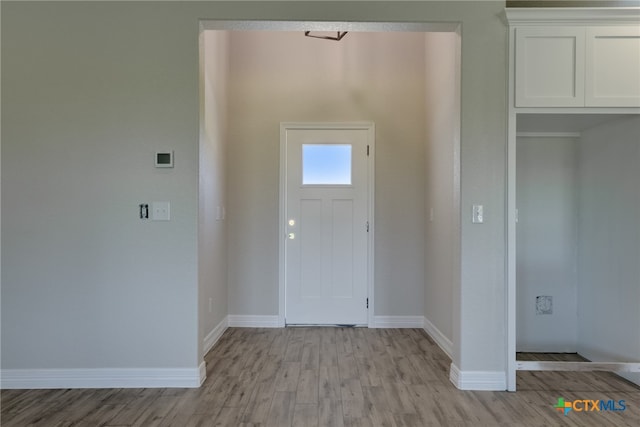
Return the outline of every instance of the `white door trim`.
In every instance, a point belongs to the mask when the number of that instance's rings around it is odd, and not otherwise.
[[[368,131],[369,149],[369,155],[367,161],[368,187],[367,191],[368,203],[369,232],[367,236],[367,287],[369,306],[367,317],[367,323],[370,328],[374,323],[374,232],[375,228],[374,213],[375,176],[374,172],[375,158],[375,126],[373,122],[281,122],[280,127],[280,165],[279,202],[279,290],[278,315],[278,326],[285,327],[286,263],[285,249],[286,237],[286,215],[287,211],[286,198],[287,167],[286,162],[286,131],[292,129],[302,129],[306,130],[323,129],[341,129],[364,130]]]

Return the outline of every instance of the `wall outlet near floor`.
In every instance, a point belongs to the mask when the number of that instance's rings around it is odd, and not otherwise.
[[[553,296],[537,296],[535,306],[536,304],[536,315],[549,315],[553,314]]]

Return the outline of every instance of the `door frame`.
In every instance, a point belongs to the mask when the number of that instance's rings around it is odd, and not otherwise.
[[[286,247],[287,231],[286,227],[287,213],[287,185],[286,132],[291,129],[306,130],[328,130],[332,129],[351,130],[367,130],[369,150],[367,161],[367,210],[369,229],[367,236],[367,278],[366,278],[368,298],[367,327],[372,327],[374,323],[374,283],[374,262],[375,258],[374,243],[375,223],[374,219],[375,173],[375,124],[371,122],[280,122],[279,203],[279,290],[278,313],[278,324],[281,328],[286,326],[285,318],[286,296]]]

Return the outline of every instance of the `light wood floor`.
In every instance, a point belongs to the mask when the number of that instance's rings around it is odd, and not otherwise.
[[[284,329],[228,329],[207,357],[207,380],[200,389],[3,390],[1,394],[1,425],[5,427],[20,426],[66,427],[75,426],[245,426],[398,426],[420,427],[425,426],[640,426],[640,388],[609,373],[523,372],[518,374],[518,393],[458,391],[448,380],[450,361],[422,330],[414,329],[289,328]],[[571,413],[566,417],[552,408],[560,396],[567,400],[584,399],[626,400],[627,408],[625,412]]]

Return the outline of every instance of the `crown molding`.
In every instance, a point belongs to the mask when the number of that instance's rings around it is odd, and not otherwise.
[[[640,24],[640,7],[618,7],[616,8],[506,8],[505,11],[506,18],[510,26],[535,25],[618,25]]]

